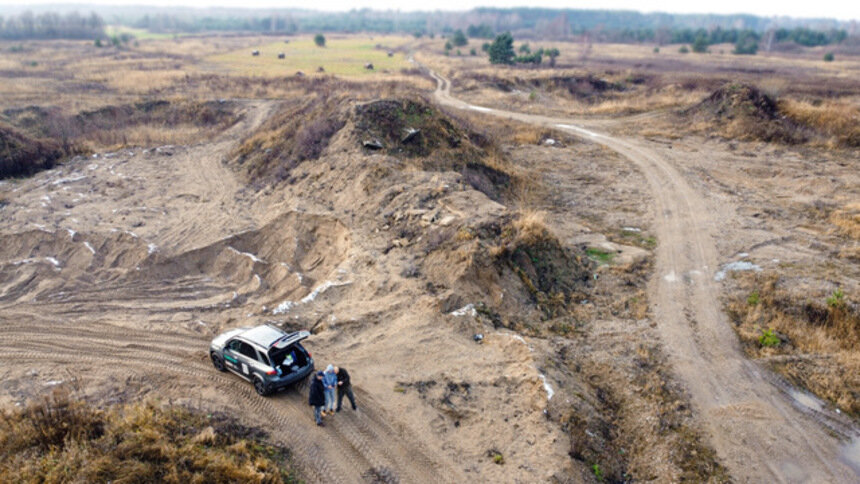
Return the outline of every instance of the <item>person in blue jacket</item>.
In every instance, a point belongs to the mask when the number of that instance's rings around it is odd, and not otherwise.
[[[325,411],[322,415],[329,414],[333,414],[335,410],[337,379],[337,374],[335,373],[333,365],[329,364],[326,368],[323,378],[323,382],[325,390]]]

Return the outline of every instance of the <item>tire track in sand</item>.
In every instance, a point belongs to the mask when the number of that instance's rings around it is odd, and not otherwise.
[[[95,327],[78,324],[51,324],[33,321],[19,324],[0,324],[0,338],[10,343],[8,350],[0,354],[0,361],[17,364],[35,363],[77,367],[83,366],[102,375],[115,374],[122,378],[171,374],[170,383],[153,389],[165,398],[189,398],[188,389],[203,386],[213,387],[223,398],[210,403],[229,409],[249,423],[267,429],[275,439],[291,449],[304,476],[312,482],[355,482],[373,474],[382,476],[393,482],[440,482],[457,475],[453,470],[444,468],[425,455],[426,450],[404,439],[379,417],[381,412],[367,399],[358,412],[343,412],[334,417],[334,422],[322,430],[315,426],[304,394],[290,390],[269,398],[259,397],[248,383],[229,373],[219,373],[212,368],[205,350],[207,339],[191,335],[150,332],[114,326]]]

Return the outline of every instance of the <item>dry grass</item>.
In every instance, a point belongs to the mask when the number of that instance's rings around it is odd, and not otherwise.
[[[203,127],[190,124],[184,124],[173,126],[142,125],[111,130],[94,132],[86,136],[82,141],[82,147],[89,151],[111,151],[131,146],[151,147],[165,145],[179,145],[190,144],[207,140],[220,133],[222,129],[210,127]]]
[[[780,111],[787,116],[797,122],[810,127],[828,137],[828,142],[833,145],[842,145],[852,147],[860,147],[860,108],[857,104],[836,100],[829,100],[815,104],[789,99],[780,101]]]
[[[836,226],[840,232],[855,241],[860,241],[860,202],[856,203],[850,203],[840,209],[834,211],[830,217],[830,222]]]
[[[0,413],[0,482],[164,482],[169,483],[224,482],[266,482],[271,483],[298,482],[286,450],[261,443],[261,433],[240,426],[222,416],[207,415],[180,408],[164,408],[145,403],[117,405],[102,411],[85,402],[73,399],[67,391],[57,390],[50,395],[32,403],[24,409],[8,410]]]
[[[774,362],[778,369],[797,383],[855,416],[860,415],[860,357],[855,350],[860,342],[860,309],[849,300],[853,295],[845,294],[838,298],[838,288],[829,294],[803,286],[791,288],[790,281],[773,274],[736,276],[739,288],[732,297],[728,306],[728,313],[737,326],[737,330],[749,355]],[[773,347],[761,344],[760,338],[765,330],[772,330],[783,340]]]
[[[517,244],[530,245],[534,245],[542,242],[547,239],[550,235],[547,225],[547,213],[543,211],[527,209],[520,212],[511,224],[515,232],[515,241]]]

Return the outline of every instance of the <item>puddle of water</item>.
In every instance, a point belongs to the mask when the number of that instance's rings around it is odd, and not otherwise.
[[[789,392],[792,398],[797,402],[805,407],[815,411],[822,411],[824,407],[820,400],[809,394],[796,390],[790,390]]]
[[[746,261],[736,261],[724,265],[722,269],[715,274],[714,279],[716,281],[722,281],[726,276],[728,272],[739,271],[754,271],[759,272],[762,270],[760,266]]]

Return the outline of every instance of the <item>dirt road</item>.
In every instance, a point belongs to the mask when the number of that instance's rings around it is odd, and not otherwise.
[[[264,283],[268,272],[284,271],[280,265],[261,262],[238,243],[267,245],[272,250],[290,246],[277,236],[293,237],[288,224],[265,228],[284,213],[273,212],[270,205],[256,203],[261,194],[248,190],[222,162],[241,136],[259,126],[278,105],[271,101],[239,101],[245,111],[243,120],[211,143],[143,150],[129,149],[77,161],[11,186],[15,201],[4,213],[0,236],[0,339],[6,349],[0,356],[0,379],[4,403],[23,400],[54,384],[79,382],[85,393],[112,398],[141,392],[158,398],[238,415],[248,424],[266,429],[274,439],[290,448],[304,476],[311,482],[421,482],[462,481],[458,470],[394,427],[374,397],[356,388],[360,410],[340,412],[332,424],[320,429],[314,424],[305,391],[291,390],[266,399],[255,394],[252,386],[232,375],[215,372],[207,357],[208,342],[222,325],[236,326],[245,313],[234,300]],[[328,244],[320,227],[314,237]]]
[[[605,146],[623,155],[644,174],[653,196],[657,216],[654,229],[658,239],[655,273],[648,289],[653,315],[676,372],[688,390],[697,413],[714,447],[734,478],[741,482],[810,482],[821,483],[856,482],[860,479],[856,451],[847,451],[835,434],[844,440],[857,439],[857,430],[850,424],[805,407],[791,396],[792,390],[771,374],[744,358],[736,337],[720,307],[720,286],[713,278],[721,262],[714,243],[722,228],[732,223],[731,215],[708,205],[666,158],[652,148],[634,139],[620,139],[594,130],[608,126],[605,121],[599,123],[525,114],[471,105],[452,97],[450,80],[431,72],[437,83],[436,98],[440,103],[457,108],[562,130]]]

